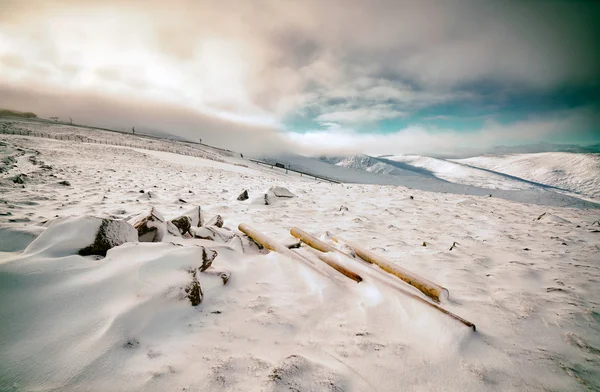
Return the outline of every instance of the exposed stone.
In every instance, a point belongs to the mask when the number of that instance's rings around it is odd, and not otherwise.
[[[200,272],[204,272],[206,269],[210,267],[217,256],[218,254],[216,251],[212,250],[208,250],[204,247],[202,247],[202,264],[199,268]]]
[[[106,256],[107,251],[112,248],[123,244],[127,242],[135,242],[139,239],[135,228],[126,221],[110,219],[102,219],[99,229],[92,244],[84,248],[80,249],[78,253],[83,256],[94,255]]]
[[[274,186],[276,187],[271,187],[268,192],[272,192],[276,197],[279,197],[292,198],[297,196],[291,192],[286,188],[278,186]]]
[[[229,280],[231,276],[231,272],[227,271],[221,271],[212,269],[210,270],[204,271],[205,274],[220,277],[224,285],[226,285]]]
[[[207,226],[215,226],[221,228],[223,227],[224,223],[224,221],[221,215],[217,215],[207,222],[206,225]]]
[[[249,195],[248,190],[244,190],[237,198],[238,201],[244,201],[248,199],[249,197]]]
[[[66,180],[62,181],[61,180],[58,184],[65,186],[71,186],[70,182]]]
[[[165,225],[163,216],[153,207],[136,217],[129,220],[129,222],[138,232],[138,237],[140,242],[160,242],[164,235]]]
[[[203,298],[203,293],[202,288],[197,276],[197,269],[189,269],[188,272],[192,278],[190,283],[184,288],[184,292],[186,293],[185,297],[189,299],[192,306],[198,306],[202,302]]]
[[[341,205],[339,209],[339,211],[349,211],[348,207],[347,207],[343,205]]]
[[[190,218],[191,223],[191,227],[200,227],[204,226],[204,218],[201,207],[197,206],[192,209],[186,212],[181,216],[186,216]]]
[[[178,217],[171,220],[170,222],[178,228],[180,235],[184,235],[189,232],[192,224],[192,219],[188,216],[185,215]]]
[[[27,176],[26,174],[19,174],[13,178],[13,182],[17,184],[24,184]]]
[[[208,240],[224,243],[229,242],[236,234],[229,230],[228,230],[214,226],[211,227],[207,226],[198,228],[192,227],[191,226],[190,231],[193,237]]]

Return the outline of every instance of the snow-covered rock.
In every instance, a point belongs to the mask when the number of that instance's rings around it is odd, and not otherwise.
[[[215,226],[221,228],[223,227],[224,223],[224,221],[221,215],[216,215],[206,223],[206,226]]]
[[[160,242],[165,234],[166,228],[165,220],[162,214],[157,211],[153,206],[151,208],[139,215],[129,220],[129,222],[138,232],[139,242]]]
[[[561,224],[567,224],[571,223],[570,221],[559,216],[548,213],[545,212],[533,220],[538,221],[547,222]]]
[[[220,228],[216,226],[206,226],[204,227],[194,227],[190,228],[190,232],[193,237],[208,240],[224,243],[228,242],[237,235],[232,231],[224,228]]]
[[[106,255],[107,251],[112,248],[128,242],[137,242],[138,238],[136,230],[130,224],[125,221],[93,217],[69,217],[55,220],[48,228],[25,249],[25,254],[44,252],[57,257],[75,254],[86,255]]]
[[[244,201],[248,199],[249,199],[249,194],[248,190],[244,190],[242,193],[241,192],[237,198],[238,201]]]
[[[278,200],[292,198],[297,197],[286,188],[277,186],[269,188],[266,192],[252,199],[251,203],[261,205],[271,205],[276,204]]]
[[[190,218],[190,223],[192,227],[202,227],[204,224],[204,218],[201,206],[197,206],[187,211],[181,216],[186,216]]]

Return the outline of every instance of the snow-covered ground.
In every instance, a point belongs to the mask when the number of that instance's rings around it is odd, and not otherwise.
[[[584,195],[600,199],[600,154],[584,154],[560,152],[549,152],[545,153],[500,155],[488,155],[458,160],[456,162],[505,174],[563,189]]]
[[[530,204],[470,194],[432,192],[393,185],[327,183],[254,164],[238,158],[223,157],[226,163],[158,151],[0,134],[1,165],[0,186],[0,391],[289,391],[551,391],[598,390],[600,386],[600,227],[600,209],[566,208],[545,189],[512,189],[544,203]],[[290,239],[289,230],[293,225],[319,236],[330,230],[450,289],[450,300],[441,306],[477,324],[477,332],[398,291],[398,287],[419,294],[403,283],[387,277],[392,286],[382,285],[370,269],[348,259],[365,280],[358,285],[315,259],[321,274],[292,259],[273,253],[243,252],[231,244],[169,236],[161,243],[128,243],[111,249],[105,258],[78,255],[71,250],[86,234],[76,219],[49,224],[55,217],[105,216],[128,219],[153,206],[169,220],[200,204],[207,220],[219,213],[229,229],[245,222],[282,241]],[[197,308],[181,297],[179,287],[188,280],[187,269],[201,262],[198,245],[218,252],[211,268],[231,271],[231,280],[225,285],[211,275],[199,274],[205,299]],[[273,186],[284,186],[297,196],[268,205],[260,202],[265,190]],[[377,174],[338,168],[321,175],[356,176],[364,182],[375,181]],[[326,163],[305,160],[310,169],[333,170]],[[444,191],[446,182],[430,176],[429,187]],[[239,202],[236,197],[247,188],[250,198]],[[416,175],[414,183],[428,176]]]
[[[554,153],[522,154],[495,156],[484,156],[452,160],[415,155],[404,155],[373,157],[362,155],[346,157],[324,157],[319,160],[339,167],[383,175],[379,178],[391,178],[390,183],[428,190],[443,190],[448,192],[481,195],[482,189],[494,190],[493,195],[511,200],[540,203],[545,203],[546,196],[540,197],[539,194],[549,190],[551,198],[559,194],[600,204],[600,154]],[[557,200],[549,200],[548,204],[556,204]],[[569,205],[566,198],[561,205]],[[440,181],[451,184],[440,184]]]

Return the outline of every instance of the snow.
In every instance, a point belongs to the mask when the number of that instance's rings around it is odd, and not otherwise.
[[[333,184],[223,156],[223,162],[156,151],[0,134],[6,153],[15,156],[16,167],[0,173],[0,390],[123,391],[283,391],[293,389],[305,391],[499,391],[596,390],[600,388],[600,251],[598,225],[600,210],[592,204],[545,189],[507,189],[506,198],[495,197],[499,190],[465,186],[427,175],[394,176],[369,173],[302,158],[289,158],[320,175],[354,178],[354,184]],[[230,230],[245,222],[282,242],[290,241],[289,228],[296,226],[327,241],[326,230],[359,244],[413,272],[449,289],[450,297],[443,307],[477,325],[477,332],[400,292],[398,288],[421,295],[393,277],[375,273],[353,260],[344,261],[365,279],[358,285],[314,258],[323,275],[295,260],[275,253],[242,252],[239,245],[166,234],[162,243],[128,243],[109,250],[105,258],[79,256],[76,251],[96,226],[86,224],[88,215],[128,220],[153,207],[168,221],[195,207],[200,205],[207,222],[218,213]],[[225,286],[219,274],[197,274],[204,292],[203,303],[193,308],[180,290],[191,279],[187,270],[202,264],[201,245],[218,253],[208,271],[226,271],[232,274]],[[248,189],[251,199],[274,187],[283,187],[296,196],[267,206],[235,199],[241,190]],[[408,178],[417,186],[424,177],[426,190],[397,185]],[[28,174],[24,185],[5,180],[19,173]],[[53,169],[43,169],[29,160],[33,156]],[[155,194],[150,199],[142,198],[141,190]],[[67,179],[71,187],[56,184]],[[4,238],[15,238],[16,247]],[[20,251],[33,239],[26,252]],[[113,134],[99,135],[109,140]]]
[[[501,155],[497,156],[482,156],[458,160],[456,162],[510,175],[595,198],[600,200],[600,154],[584,154],[560,152],[549,152],[545,153]]]

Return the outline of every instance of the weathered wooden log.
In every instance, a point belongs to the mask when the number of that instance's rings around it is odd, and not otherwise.
[[[294,226],[290,231],[292,235],[313,248],[320,251],[325,252],[324,255],[328,255],[329,252],[336,251],[346,256],[351,257],[342,252],[330,245]],[[475,325],[467,320],[442,308],[415,294],[394,285],[388,282],[381,277],[375,276],[371,276],[379,282],[384,284],[398,291],[432,307],[449,316],[470,327],[474,330],[476,330]],[[370,260],[363,260],[368,263],[373,264]],[[337,241],[341,241],[338,238]]]
[[[322,275],[329,276],[322,271],[310,260],[292,251],[282,244],[244,223],[241,223],[238,227],[238,229],[259,244],[265,248],[289,257],[310,267]]]
[[[362,281],[362,277],[341,264],[331,255],[338,251],[332,246],[322,241],[298,228],[295,227],[290,230],[291,235],[299,239],[311,247],[319,251],[315,253],[319,259],[346,276],[358,283]]]
[[[326,252],[324,253],[317,250],[313,250],[313,252],[319,259],[327,264],[342,274],[358,283],[362,282],[363,280],[361,276],[338,262],[334,257],[332,252]]]
[[[396,265],[382,257],[353,243],[343,240],[338,237],[333,237],[333,241],[344,243],[350,246],[359,257],[368,262],[378,266],[383,270],[397,277],[416,288],[433,299],[441,302],[447,300],[449,296],[449,293],[447,289],[439,285]]]
[[[408,291],[394,285],[380,278],[379,277],[378,281],[392,288],[425,304],[449,316],[476,331],[476,326],[471,322],[429,301],[428,300]]]
[[[313,248],[318,250],[322,252],[334,252],[338,250],[330,245],[324,242],[304,231],[296,227],[294,227],[290,230],[290,234]]]

